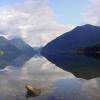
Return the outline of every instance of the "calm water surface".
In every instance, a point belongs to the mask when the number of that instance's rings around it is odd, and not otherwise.
[[[23,55],[24,56],[17,57],[17,58],[12,60],[9,64],[2,69],[0,71],[0,100],[100,100],[100,78],[88,80],[77,78],[71,73],[70,73],[59,68],[55,65],[48,61],[43,57],[37,57],[35,56],[31,58]],[[34,98],[33,97],[27,98],[25,97],[27,92],[25,88],[26,85],[31,85],[32,87],[41,88],[42,90],[42,94]]]

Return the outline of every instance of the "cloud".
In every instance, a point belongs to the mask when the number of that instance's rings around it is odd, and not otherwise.
[[[99,25],[100,27],[100,0],[90,0],[90,3],[84,13],[85,21],[87,23],[89,23],[95,25]]]
[[[91,100],[100,100],[100,78],[96,78],[98,79],[94,79],[88,80],[84,82],[83,83],[83,89],[85,93],[90,99]]]
[[[55,15],[52,10],[49,6],[49,1],[47,0],[26,0],[22,3],[11,6],[4,7],[0,7],[0,32],[4,35],[9,38],[18,37],[20,36],[21,37],[27,42],[31,45],[33,46],[37,46],[44,45],[51,40],[63,33],[71,29],[72,27],[73,26],[63,25],[59,24],[55,22]]]

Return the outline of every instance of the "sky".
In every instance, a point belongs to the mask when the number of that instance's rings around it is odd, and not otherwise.
[[[25,0],[0,0],[0,6],[13,5],[14,4],[23,2]]]
[[[64,33],[69,31],[75,27],[80,25],[87,24],[100,25],[100,0],[0,0],[0,35],[2,35],[8,38],[9,39],[17,37],[21,37],[22,38],[28,43],[32,46],[41,46],[45,45],[50,41],[54,39]]]
[[[74,25],[80,24],[81,20],[82,20],[81,17],[82,13],[87,6],[89,2],[88,0],[51,0],[50,4],[52,9],[53,9],[56,14],[57,18],[56,20],[60,23],[65,24],[76,24]]]
[[[89,1],[87,0],[77,0],[79,2],[76,2],[76,0],[53,0],[49,0],[49,5],[55,14],[56,18],[55,20],[60,23],[63,24],[71,24],[69,25],[73,24],[77,24],[76,25],[80,23],[81,21],[81,15],[83,10],[84,12],[85,7],[88,5]],[[17,3],[22,3],[25,1],[23,0],[0,0],[0,5],[3,6],[10,5],[11,6]]]

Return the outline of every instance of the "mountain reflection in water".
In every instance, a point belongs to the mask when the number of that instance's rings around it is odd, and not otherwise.
[[[21,55],[23,56],[16,57],[15,59],[11,60],[7,67],[6,65],[3,71],[1,68],[0,75],[0,100],[27,100],[26,96],[25,98],[27,92],[25,88],[26,85],[30,85],[33,87],[37,88],[41,88],[42,92],[40,95],[34,98],[31,97],[27,99],[30,100],[71,100],[100,100],[100,79],[90,79],[92,80],[79,79],[77,78],[72,74],[59,68],[50,62],[48,61],[43,57],[35,57],[37,56],[32,57],[32,58],[25,55]],[[75,58],[67,56],[69,60],[65,59],[67,57],[64,57],[64,58],[60,56],[62,58],[57,57],[57,64],[58,66],[58,61],[61,61],[59,65],[66,64],[72,65],[72,67],[76,66],[80,67],[78,66],[82,65],[82,60],[88,62],[88,65],[95,66],[93,65],[99,64],[99,60],[87,57],[81,56],[82,58],[75,56]],[[55,57],[52,59],[55,63],[56,62]],[[81,62],[79,63],[78,63],[78,59]],[[84,67],[86,64],[87,63],[84,63]],[[89,68],[86,68],[89,70],[90,66]],[[70,63],[73,62],[73,64]],[[80,71],[79,75],[81,73]],[[76,61],[77,63],[75,63]],[[92,61],[92,65],[91,63]],[[92,68],[91,70],[93,70]]]
[[[45,55],[46,58],[53,63],[58,66],[58,67],[70,72],[75,75],[75,76],[79,78],[90,79],[100,77],[100,60],[97,56],[97,59],[95,55],[95,57],[92,56],[92,57],[88,55],[86,56],[87,55],[75,54],[69,53],[65,55],[66,54],[53,54],[47,53],[49,54]]]
[[[9,69],[3,70],[1,68],[0,75],[0,80],[3,80],[1,81],[0,82],[0,100],[25,100],[25,97],[27,92],[25,88],[26,85],[30,85],[36,88],[36,87],[38,88],[42,88],[43,90],[42,95],[41,93],[42,97],[42,98],[47,98],[48,96],[47,97],[47,92],[51,91],[49,89],[49,88],[51,89],[53,84],[56,80],[68,78],[74,78],[74,77],[71,73],[67,72],[64,71],[58,68],[53,64],[47,61],[45,58],[41,57],[34,57],[30,59],[30,60],[23,64],[23,66],[19,67],[14,66],[10,65],[6,67]],[[41,96],[37,97],[36,96],[36,100],[38,100],[38,98],[41,98]],[[17,63],[20,61],[17,59],[18,62]],[[14,62],[16,61],[15,59]],[[33,98],[28,98],[31,99]]]
[[[30,59],[31,59],[32,56],[30,55],[22,55],[24,54],[20,55],[15,55],[17,54],[13,55],[9,55],[11,56],[6,55],[0,56],[0,69],[3,69],[7,67],[5,66],[10,66],[19,67],[23,66],[24,62],[25,63]]]

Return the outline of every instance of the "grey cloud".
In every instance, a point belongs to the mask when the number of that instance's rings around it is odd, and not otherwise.
[[[51,9],[48,5],[48,0],[25,0],[24,3],[13,5],[15,6],[9,7],[4,7],[0,8],[0,30],[4,31],[7,37],[10,38],[16,37],[20,36],[21,37],[27,42],[31,45],[34,46],[36,45],[37,46],[46,44],[49,41],[55,38],[56,37],[72,28],[72,27],[67,25],[63,25],[56,23],[54,19],[55,19],[55,15]]]

